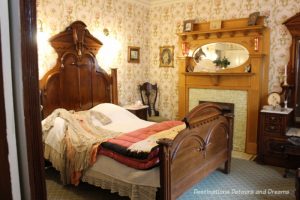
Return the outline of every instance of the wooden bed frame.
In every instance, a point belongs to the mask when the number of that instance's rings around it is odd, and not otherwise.
[[[230,168],[232,144],[233,122],[232,116],[227,116],[223,114],[221,108],[214,104],[206,103],[198,106],[188,113],[184,119],[188,127],[179,133],[174,140],[163,139],[158,142],[161,148],[160,155],[160,179],[161,187],[156,198],[166,200],[175,199],[185,192],[185,191],[215,170],[223,164],[225,164],[225,172],[229,174]],[[69,26],[66,30],[51,38],[50,42],[58,54],[57,63],[54,68],[47,73],[40,82],[41,97],[43,106],[44,117],[48,115],[56,108],[63,108],[77,110],[85,110],[104,102],[118,103],[117,96],[117,70],[113,68],[110,76],[98,66],[95,56],[102,43],[91,35],[82,21],[76,21]]]

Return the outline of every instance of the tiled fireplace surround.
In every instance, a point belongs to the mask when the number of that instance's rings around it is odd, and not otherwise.
[[[209,89],[205,89],[189,88],[189,110],[190,110],[199,104],[199,101],[205,101],[225,103],[230,103],[234,104],[234,121],[233,146],[233,150],[243,152],[245,152],[246,133],[247,129],[247,91],[237,90],[225,90]]]

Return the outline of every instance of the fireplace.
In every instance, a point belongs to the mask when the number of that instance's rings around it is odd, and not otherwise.
[[[247,105],[248,95],[247,91],[235,90],[208,89],[190,88],[189,91],[189,111],[200,103],[205,102],[209,102],[216,103],[228,112],[234,113],[233,143],[233,150],[241,152],[245,152],[246,147],[245,147],[247,131]]]
[[[234,114],[234,104],[232,103],[219,102],[207,101],[203,101],[199,100],[199,104],[206,103],[212,103],[216,104],[222,108],[222,112],[225,114],[229,113],[230,114]]]
[[[199,100],[204,101],[208,101],[234,103],[234,138],[233,140],[235,147],[243,146],[244,152],[252,154],[256,154],[257,150],[257,143],[259,119],[259,112],[261,107],[266,103],[266,99],[268,92],[268,78],[269,74],[268,70],[269,62],[270,36],[268,28],[264,26],[264,21],[262,16],[255,27],[249,27],[247,18],[231,20],[226,20],[222,22],[222,29],[217,31],[209,29],[209,23],[196,23],[194,27],[194,31],[190,33],[179,33],[178,48],[181,49],[183,43],[189,45],[190,52],[195,52],[198,47],[211,43],[224,42],[237,43],[246,48],[249,53],[249,59],[244,63],[234,68],[227,68],[223,70],[218,70],[211,72],[191,72],[189,67],[195,65],[194,58],[179,54],[177,58],[178,68],[178,119],[182,119],[188,112],[191,108],[197,105]],[[203,99],[201,95],[193,96],[192,90],[211,90],[212,94],[217,94],[210,99]],[[230,97],[231,93],[239,94],[243,97],[236,100]],[[220,99],[221,94],[225,93],[226,98]],[[258,41],[258,46],[253,44]],[[246,70],[250,67],[252,71]],[[235,123],[241,119],[242,121]],[[237,98],[239,95],[235,95]]]

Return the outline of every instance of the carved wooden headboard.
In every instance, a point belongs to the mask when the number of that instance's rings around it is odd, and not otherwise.
[[[58,58],[55,67],[48,71],[40,81],[41,99],[43,107],[43,113],[44,117],[49,115],[55,108],[64,108],[70,110],[86,110],[100,103],[111,102],[116,104],[118,103],[117,86],[117,70],[112,68],[111,75],[107,74],[98,64],[95,56],[102,45],[100,41],[91,35],[82,21],[75,21],[64,31],[50,38],[49,41],[52,46],[58,54]]]

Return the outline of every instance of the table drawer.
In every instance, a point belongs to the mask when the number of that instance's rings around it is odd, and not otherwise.
[[[280,115],[270,114],[266,114],[265,117],[265,122],[268,123],[274,124],[279,123],[281,123],[282,117]]]
[[[267,145],[266,144],[268,153],[281,154],[283,156],[284,156],[284,152],[285,152],[286,145],[288,145],[288,142],[284,141],[274,140],[275,139],[270,139],[266,141]]]
[[[282,125],[277,123],[278,124],[271,123],[273,124],[269,123],[266,123],[264,126],[264,131],[271,133],[281,133],[282,131]]]

